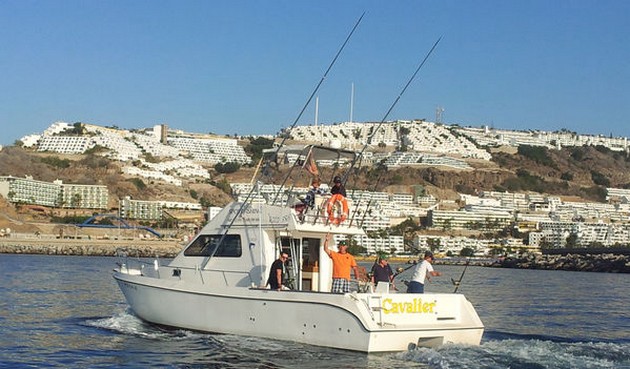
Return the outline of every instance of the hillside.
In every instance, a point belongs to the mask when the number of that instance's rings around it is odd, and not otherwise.
[[[211,203],[221,207],[230,201],[230,197],[222,191],[210,184],[193,182],[181,187],[147,179],[138,180],[133,177],[121,174],[121,166],[119,162],[109,160],[93,154],[83,155],[65,155],[53,153],[40,153],[16,147],[8,147],[0,152],[0,176],[10,175],[17,177],[31,176],[36,180],[51,182],[57,179],[61,180],[65,183],[70,183],[107,186],[110,193],[110,207],[117,207],[119,199],[128,196],[140,200],[153,200],[158,199],[170,201],[197,202],[199,198],[204,197]],[[191,194],[191,190],[196,194],[197,200]]]
[[[378,166],[360,169],[349,177],[348,188],[395,192],[411,192],[411,185],[423,185],[429,193],[441,199],[457,199],[457,193],[475,194],[482,190],[492,190],[516,192],[530,191],[572,198],[580,198],[591,201],[605,201],[605,187],[630,188],[630,159],[625,154],[614,152],[600,146],[568,148],[560,150],[549,150],[537,147],[521,146],[517,153],[494,152],[492,161],[468,161],[474,170],[457,170],[435,167],[402,168],[393,170]],[[230,196],[210,183],[250,182],[255,169],[246,167],[235,173],[223,175],[210,170],[212,177],[209,181],[184,183],[181,187],[146,179],[139,180],[121,174],[120,163],[106,159],[94,154],[80,155],[66,155],[35,152],[17,147],[6,147],[0,154],[0,175],[10,175],[18,177],[29,175],[34,179],[50,182],[59,179],[67,183],[93,184],[106,185],[110,192],[110,207],[117,207],[119,198],[130,196],[135,199],[196,202],[202,198],[211,205],[222,206],[230,201]],[[331,169],[322,168],[324,179],[332,175]],[[296,185],[307,186],[306,179],[296,179]]]

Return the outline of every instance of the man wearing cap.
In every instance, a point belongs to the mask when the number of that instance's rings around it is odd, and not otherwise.
[[[424,255],[424,260],[415,267],[412,277],[408,285],[407,293],[424,293],[424,283],[425,279],[430,280],[429,276],[439,276],[442,274],[434,270],[431,263],[434,259],[433,253],[430,251],[426,251]]]
[[[345,241],[339,241],[338,248],[339,252],[332,251],[328,247],[328,243],[331,236],[327,234],[324,244],[324,250],[332,260],[333,264],[333,274],[332,293],[346,293],[350,292],[350,268],[354,271],[355,280],[359,278],[359,272],[356,262],[353,256],[346,251],[348,247]]]
[[[343,196],[343,197],[347,197],[346,194],[346,190],[342,183],[341,177],[337,176],[335,176],[333,180],[333,186],[331,189],[331,193],[332,195],[339,194]]]

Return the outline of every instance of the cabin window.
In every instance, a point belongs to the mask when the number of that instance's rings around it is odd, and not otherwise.
[[[239,235],[226,235],[218,250],[215,250],[222,236],[220,235],[199,235],[193,242],[184,252],[184,256],[203,256],[226,257],[240,257],[242,254],[241,240]]]

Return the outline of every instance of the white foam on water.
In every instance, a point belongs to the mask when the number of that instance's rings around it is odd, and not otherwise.
[[[124,334],[159,340],[165,339],[172,340],[182,340],[199,338],[205,336],[201,334],[186,330],[163,330],[156,326],[146,323],[128,311],[125,311],[110,317],[86,321],[86,325],[104,329]]]
[[[485,342],[479,346],[446,345],[435,349],[420,348],[396,355],[399,359],[423,364],[432,369],[484,368],[537,369],[567,369],[596,368],[630,368],[630,344],[591,342],[576,342],[572,343],[533,339],[508,339]]]

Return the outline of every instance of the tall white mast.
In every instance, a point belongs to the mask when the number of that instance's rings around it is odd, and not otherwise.
[[[315,126],[319,125],[318,124],[318,116],[319,102],[319,98],[317,95],[315,105]]]
[[[354,96],[354,83],[352,83],[351,86],[351,93],[350,110],[350,123],[354,122],[353,121],[353,114]]]

